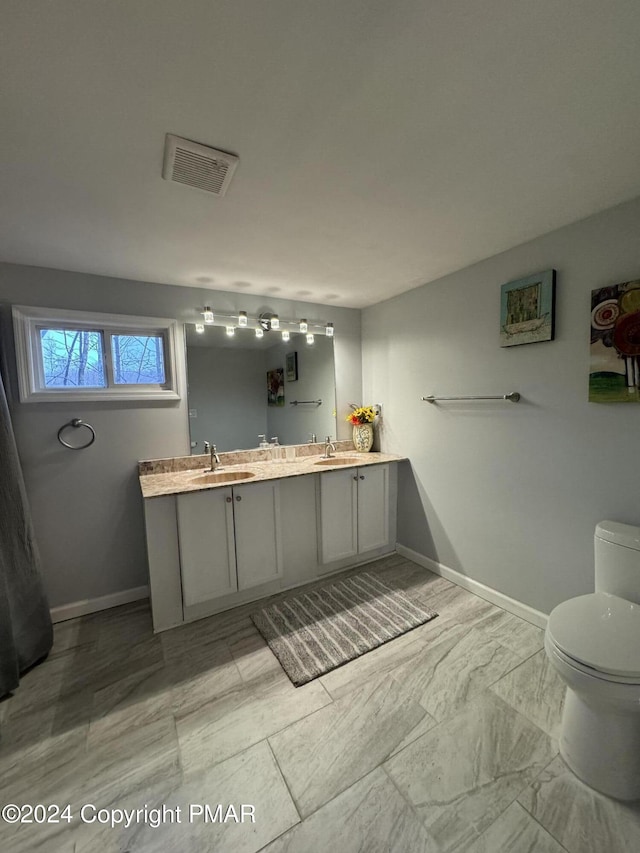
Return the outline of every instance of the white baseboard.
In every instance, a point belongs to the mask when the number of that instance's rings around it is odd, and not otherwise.
[[[508,596],[465,575],[396,542],[397,553],[440,576],[445,578],[478,596],[485,599],[507,611],[541,628],[546,628],[548,618],[546,614]]]
[[[141,586],[96,598],[79,601],[52,608],[50,612],[52,621],[56,623],[92,613],[129,603],[149,597],[149,586]]]

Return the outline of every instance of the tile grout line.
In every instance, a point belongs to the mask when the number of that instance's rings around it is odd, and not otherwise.
[[[262,736],[259,740],[255,741],[230,755],[220,761],[217,761],[207,766],[212,767],[219,765],[232,758],[245,752],[257,744],[285,731],[299,722],[307,718],[333,704],[333,700],[328,693],[329,701],[320,707],[313,710],[294,720],[281,728]],[[259,700],[265,697],[256,696],[254,692],[254,688],[250,688],[245,681],[239,687],[249,688],[252,692],[251,701]],[[205,705],[191,713],[199,713],[207,706]],[[187,714],[183,719],[185,719],[191,714]]]
[[[434,840],[431,835],[423,820],[418,813],[415,805],[407,798],[383,763],[378,766],[392,785],[409,809],[419,824],[427,834],[431,840]],[[385,760],[388,761],[389,757]],[[397,755],[401,753],[396,753]]]
[[[384,771],[383,764],[393,758],[397,753],[389,752],[379,763],[369,769],[361,775],[351,781],[349,785],[335,794],[329,799],[322,803],[311,811],[308,814],[301,818],[302,822],[307,820],[326,806],[332,802],[365,778],[377,769],[381,769]],[[269,735],[267,739],[269,741],[269,745],[273,752],[276,763],[278,763],[276,754],[270,742],[271,735]],[[435,719],[424,709],[421,710],[425,710],[425,714],[432,719]],[[406,747],[402,747],[404,749],[399,751],[402,752]],[[291,727],[297,723],[292,723]],[[408,747],[411,744],[407,744]],[[284,729],[280,731],[287,730]]]
[[[293,804],[299,819],[298,824],[294,824],[294,826],[301,824],[304,820],[297,802],[286,779],[283,771],[278,761],[277,757],[268,737],[264,739],[264,740],[276,766],[278,772],[289,795]],[[294,827],[290,827],[284,832],[287,832]],[[286,833],[281,833],[282,835]]]
[[[524,720],[530,725],[537,729],[548,738],[552,745],[558,744],[558,739],[548,733],[539,725],[527,717],[520,711],[492,690],[491,691],[492,697],[504,705],[519,717]],[[560,755],[559,749],[556,749],[553,761]],[[493,685],[489,686],[483,692],[489,691]]]
[[[523,792],[521,791],[515,801],[519,804],[530,817],[551,837],[556,841],[561,848],[569,853],[571,853],[548,828],[543,825],[536,817],[519,799],[519,798]],[[531,787],[550,766],[555,761],[560,757],[559,752],[540,771],[528,786],[526,790]]]

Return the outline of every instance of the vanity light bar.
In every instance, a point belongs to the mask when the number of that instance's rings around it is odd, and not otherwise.
[[[259,328],[263,331],[279,331],[284,342],[288,342],[292,332],[299,332],[306,335],[323,335],[329,337],[334,337],[334,324],[330,322],[309,322],[305,317],[298,320],[282,319],[276,314],[266,312],[257,316],[252,316],[242,309],[234,314],[214,312],[210,306],[205,306],[203,310],[198,311],[202,316],[205,325],[225,326],[230,337],[234,335],[235,328]],[[197,333],[202,335],[201,327],[203,323],[194,323]]]

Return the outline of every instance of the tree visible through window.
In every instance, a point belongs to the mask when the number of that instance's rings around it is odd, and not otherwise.
[[[66,386],[102,388],[107,386],[103,355],[102,333],[98,331],[61,329],[48,329],[40,329],[45,388],[49,388]]]
[[[165,380],[163,340],[161,335],[131,335],[113,334],[111,339],[114,376],[115,384],[163,384]]]
[[[96,330],[47,329],[40,329],[44,383],[46,388],[68,387],[103,388],[108,386],[107,374],[104,359],[104,332]],[[165,384],[165,360],[162,334],[144,335],[110,333],[113,382],[120,385],[151,384]]]

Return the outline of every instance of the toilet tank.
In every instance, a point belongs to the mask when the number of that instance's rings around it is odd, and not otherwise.
[[[595,592],[606,592],[640,604],[640,527],[609,521],[602,521],[597,525],[594,538],[595,554]]]

